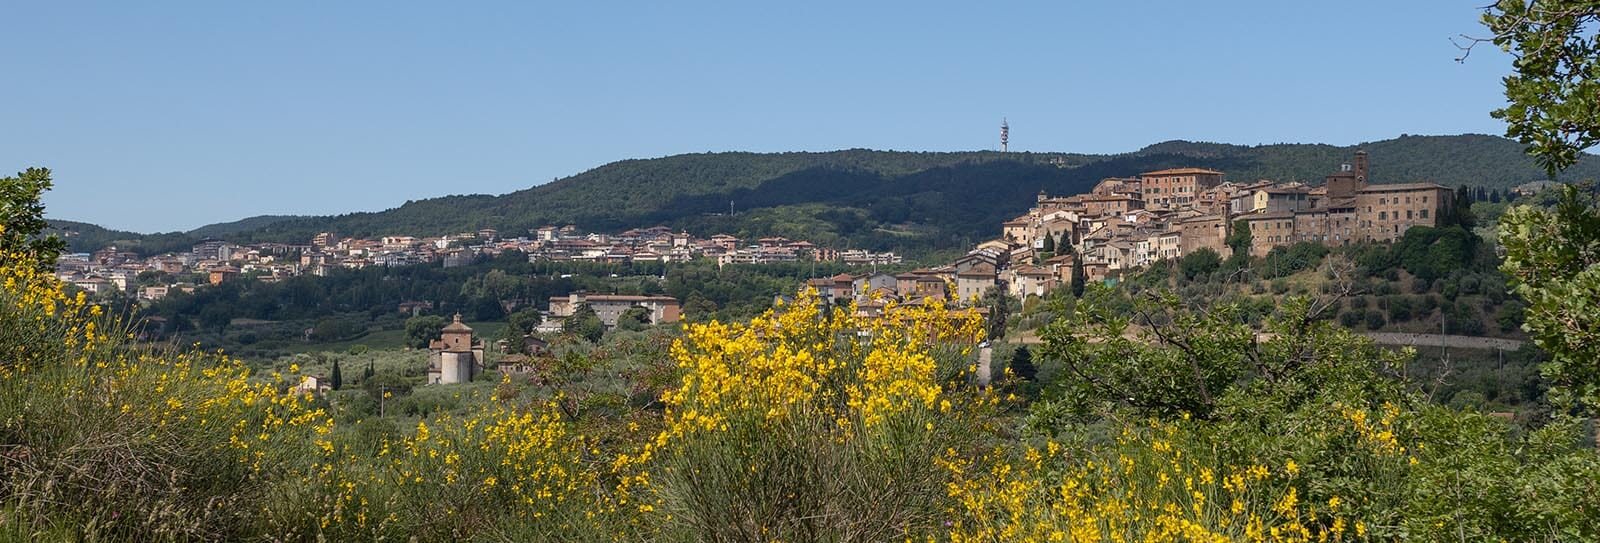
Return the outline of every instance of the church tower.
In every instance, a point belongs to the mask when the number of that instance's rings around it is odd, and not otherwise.
[[[482,371],[484,350],[482,341],[473,339],[473,330],[462,322],[460,313],[454,316],[453,322],[445,326],[441,331],[441,338],[430,344],[431,355],[430,359],[429,384],[447,384],[468,382],[474,379]]]
[[[1368,157],[1367,152],[1363,149],[1358,149],[1355,154],[1354,161],[1354,171],[1356,178],[1357,190],[1367,187],[1368,182]]]

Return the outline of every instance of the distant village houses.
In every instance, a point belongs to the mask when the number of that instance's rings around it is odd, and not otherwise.
[[[370,239],[343,237],[333,232],[320,232],[303,245],[278,243],[240,244],[212,238],[201,239],[186,252],[144,257],[111,245],[93,253],[63,255],[58,262],[58,278],[91,294],[128,293],[147,303],[161,300],[174,291],[192,291],[195,283],[214,286],[243,279],[270,282],[301,275],[323,276],[334,270],[436,264],[446,267],[463,266],[510,251],[522,251],[531,262],[670,263],[704,259],[723,265],[767,264],[806,261],[837,262],[859,266],[890,265],[902,262],[900,255],[859,250],[834,250],[806,241],[774,237],[746,240],[722,233],[705,239],[661,226],[630,230],[617,234],[585,233],[571,225],[533,228],[527,236],[509,239],[493,228],[434,237],[391,235]],[[138,276],[148,271],[166,275],[159,284],[141,283]],[[413,306],[400,309],[415,314],[429,308]]]
[[[1351,163],[1343,164],[1318,187],[1296,182],[1231,182],[1223,172],[1200,168],[1177,168],[1146,172],[1134,177],[1104,179],[1088,193],[1060,198],[1041,192],[1028,212],[1001,224],[1002,237],[981,243],[961,259],[929,272],[948,278],[954,299],[970,303],[994,287],[1014,297],[1041,296],[1071,283],[1076,272],[1087,281],[1104,281],[1123,272],[1208,249],[1226,257],[1228,233],[1234,228],[1250,229],[1250,256],[1264,256],[1274,248],[1303,241],[1338,246],[1361,242],[1390,242],[1400,239],[1410,227],[1436,226],[1453,211],[1453,190],[1435,183],[1369,184],[1367,154],[1357,150]],[[812,287],[821,287],[825,282],[813,279]]]

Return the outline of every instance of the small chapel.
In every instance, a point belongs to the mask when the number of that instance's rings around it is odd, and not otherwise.
[[[472,380],[483,371],[484,347],[482,340],[473,337],[473,330],[462,322],[460,313],[454,315],[453,321],[442,329],[440,339],[432,341],[429,347],[431,352],[428,373],[428,384],[448,384],[468,382]]]

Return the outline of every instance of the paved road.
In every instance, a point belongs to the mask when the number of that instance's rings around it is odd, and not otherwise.
[[[1424,334],[1397,333],[1391,332],[1367,332],[1362,334],[1377,343],[1391,345],[1408,345],[1422,347],[1436,347],[1442,344],[1448,347],[1459,348],[1493,350],[1491,349],[1514,350],[1520,349],[1525,342],[1520,340],[1456,335]]]
[[[1513,351],[1522,347],[1525,342],[1521,340],[1457,335],[1422,334],[1387,332],[1365,332],[1361,334],[1379,344],[1427,347],[1438,347],[1443,340],[1446,347],[1487,350],[1498,349]],[[1024,331],[1013,336],[1013,341],[1022,344],[1036,344],[1043,343],[1035,331]]]
[[[988,386],[991,381],[991,369],[992,347],[986,346],[980,348],[978,360],[978,368],[976,378],[978,386]]]

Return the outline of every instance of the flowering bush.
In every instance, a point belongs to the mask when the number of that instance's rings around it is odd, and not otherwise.
[[[26,255],[6,254],[0,272],[5,287],[0,299],[0,349],[7,354],[0,364],[0,482],[14,515],[42,521],[62,516],[113,533],[157,534],[172,537],[231,537],[261,497],[282,476],[281,467],[294,464],[296,444],[330,432],[332,421],[305,396],[289,393],[271,381],[252,380],[241,362],[216,353],[162,350],[132,345],[125,325],[86,302],[83,295],[68,296],[53,277],[40,272]]]
[[[746,324],[691,324],[671,352],[682,373],[681,384],[665,396],[664,430],[635,457],[620,458],[619,464],[651,468],[620,490],[636,495],[641,511],[655,513],[665,536],[676,539],[789,540],[832,539],[874,541],[926,532],[944,518],[942,491],[945,479],[935,462],[937,451],[971,449],[997,399],[968,385],[971,347],[981,335],[982,321],[976,313],[952,311],[937,303],[886,307],[882,318],[860,318],[852,309],[828,306],[807,294]]]

